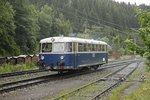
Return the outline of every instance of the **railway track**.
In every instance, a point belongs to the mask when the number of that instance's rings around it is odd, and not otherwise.
[[[48,70],[42,70],[36,69],[38,70],[33,70],[23,71],[10,73],[0,74],[0,78],[4,78],[9,77],[23,75],[28,74],[39,73],[40,72],[51,71],[47,69]]]
[[[87,74],[100,71],[103,69],[115,67],[122,65],[124,65],[135,62],[137,60],[133,60],[131,61],[118,63],[116,64],[108,64],[99,68],[98,70],[92,70],[91,72],[91,70],[79,72],[80,73],[74,73],[70,72],[62,74],[63,75],[55,74],[49,75],[37,77],[36,78],[32,78],[23,80],[15,81],[16,82],[5,83],[0,85],[0,94],[11,91],[18,89],[23,88],[34,85],[47,82],[54,80],[58,80],[67,78],[72,77],[79,75]]]
[[[137,66],[133,68],[129,68],[127,67],[131,64],[129,63],[122,68],[119,69],[114,72],[111,73],[107,75],[102,78],[100,78],[100,79],[90,83],[74,90],[70,92],[60,96],[54,99],[55,100],[69,99],[74,100],[79,100],[83,99],[88,100],[99,100],[101,96],[108,92],[112,89],[120,84],[123,80],[124,79],[125,79],[134,72],[139,64],[140,61],[138,61],[137,64]],[[123,75],[123,77],[119,78],[111,78],[115,75],[123,70],[128,69],[126,68],[131,69],[127,71],[129,72],[125,74],[121,74]],[[88,94],[89,90],[87,89],[92,89],[90,88],[94,89],[95,87],[96,91],[93,90],[92,91],[92,92],[94,91],[94,95]],[[97,91],[98,85],[99,86],[103,86],[105,88],[101,90],[98,89]],[[110,80],[112,81],[113,79],[113,82],[109,82]],[[106,85],[107,82],[110,85]],[[86,94],[85,91],[88,91]]]
[[[114,84],[113,84],[104,90],[94,97],[93,96],[92,100],[98,100],[104,95],[110,91],[115,87],[121,84],[122,80],[123,81],[128,77],[137,69],[139,64],[141,63],[139,62],[138,62],[135,68],[133,68],[130,72],[125,75],[124,75],[123,79],[118,79],[116,83]]]
[[[55,74],[58,72],[52,72],[49,70],[32,70],[30,71],[26,71],[20,72],[10,73],[2,74],[1,78],[0,79],[0,85],[5,83],[9,83],[7,82],[11,83],[15,81],[26,80],[24,79],[34,78],[38,76],[38,77],[46,75]],[[108,64],[104,66],[101,66],[101,69],[105,69],[106,68],[104,67],[109,68],[109,66],[113,67],[113,64],[115,68],[116,64],[118,64],[119,66],[120,63],[111,64],[113,63],[109,64]]]
[[[50,71],[50,69],[44,70],[40,70],[39,69],[35,70],[23,71],[18,72],[8,73],[0,74],[0,78],[4,78],[9,77],[22,75],[29,74],[37,73],[42,72]],[[129,62],[132,60],[126,60],[124,61],[122,60],[118,62],[114,61],[110,61],[112,62],[104,65],[102,65],[102,67],[112,65],[120,64]]]

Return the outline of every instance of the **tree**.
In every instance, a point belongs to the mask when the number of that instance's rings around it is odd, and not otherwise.
[[[138,17],[139,23],[141,27],[139,30],[140,34],[141,37],[144,43],[144,47],[146,54],[145,52],[147,59],[147,64],[149,67],[150,70],[150,11],[147,11],[145,12],[139,9],[138,12]]]
[[[125,44],[127,44],[128,49],[130,52],[131,53],[135,52],[136,50],[136,53],[140,54],[142,57],[144,52],[143,49],[143,48],[133,42],[133,40],[129,39],[131,40],[127,39],[125,40]]]
[[[64,14],[59,14],[59,17],[54,20],[53,28],[54,27],[55,27],[53,31],[55,34],[56,35],[63,35],[67,36],[68,34],[72,32],[72,28],[70,23],[69,20],[65,20],[64,16],[62,15]]]
[[[109,42],[110,46],[114,46],[116,50],[120,50],[117,48],[126,48],[124,42],[126,38],[130,37],[129,39],[133,38],[137,34],[133,34],[128,29],[132,27],[137,28],[140,26],[137,23],[137,18],[135,18],[135,13],[134,8],[135,10],[136,5],[132,5],[123,3],[119,3],[111,0],[1,0],[0,9],[0,34],[2,42],[0,42],[0,47],[3,49],[0,49],[0,55],[10,55],[25,54],[30,54],[37,53],[38,49],[38,44],[40,39],[52,36],[64,35],[67,36],[70,32],[79,33],[84,33],[80,36],[84,37],[96,39],[103,39]],[[143,8],[149,9],[149,7],[145,6],[140,6]],[[137,42],[140,43],[138,38]]]
[[[54,14],[53,13],[52,8],[47,5],[44,5],[41,9],[38,16],[40,17],[38,18],[39,24],[38,22],[40,29],[40,34],[39,32],[40,36],[39,39],[48,38],[46,37],[54,36],[52,35],[56,33],[51,33],[52,22]]]
[[[17,46],[15,41],[14,40],[15,36],[14,38],[15,34],[15,28],[16,28],[14,24],[15,23],[14,20],[14,16],[15,14],[11,4],[5,0],[1,0],[3,1],[0,1],[0,55],[2,56],[15,55],[19,53],[19,50]]]
[[[39,26],[37,25],[38,21],[37,13],[38,13],[34,5],[31,4],[29,0],[12,0],[14,1],[10,1],[13,5],[14,10],[16,11],[15,14],[14,18],[16,23],[15,22],[16,27],[15,31],[16,35],[15,36],[17,45],[19,45],[19,49],[20,49],[22,54],[31,54],[35,53],[35,52],[37,49],[37,42],[36,38],[38,34],[39,30]]]

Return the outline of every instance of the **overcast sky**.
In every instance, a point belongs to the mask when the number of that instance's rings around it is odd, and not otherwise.
[[[119,1],[119,2],[123,1],[127,3],[130,2],[131,4],[135,4],[136,2],[137,5],[141,4],[145,3],[143,4],[150,5],[150,0],[113,0],[115,1]]]

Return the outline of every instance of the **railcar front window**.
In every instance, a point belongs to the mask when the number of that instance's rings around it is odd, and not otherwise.
[[[64,43],[55,43],[53,44],[53,48],[52,52],[55,52],[60,53],[64,52]]]
[[[42,46],[42,52],[51,52],[52,50],[52,43],[43,43]]]

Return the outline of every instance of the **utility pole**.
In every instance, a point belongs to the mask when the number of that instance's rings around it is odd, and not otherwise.
[[[130,28],[131,30],[137,33],[139,32],[135,29],[133,28],[132,28]],[[134,58],[136,58],[136,48],[134,48]],[[136,38],[134,34],[133,38],[134,36],[134,40],[133,41],[136,46]]]
[[[136,48],[134,48],[134,58],[136,58]],[[136,44],[136,38],[134,36],[134,44]]]

